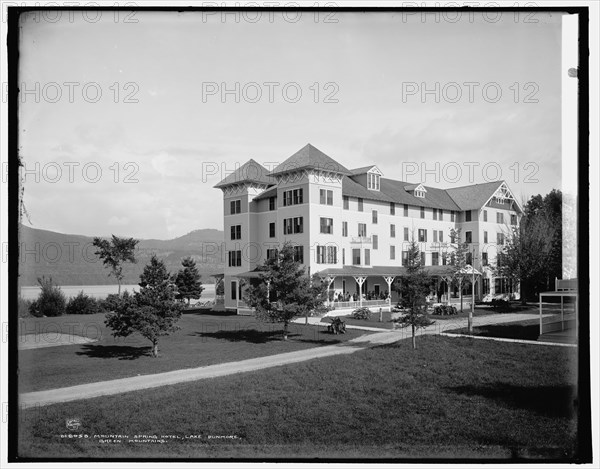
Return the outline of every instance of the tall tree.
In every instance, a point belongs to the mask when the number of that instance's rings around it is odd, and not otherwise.
[[[470,251],[468,243],[461,241],[461,229],[450,229],[450,235],[451,243],[455,245],[452,252],[449,253],[449,260],[448,264],[450,267],[448,276],[449,275],[452,283],[458,286],[460,297],[460,310],[463,311],[463,287],[469,283],[470,275],[468,272],[467,255]]]
[[[283,339],[287,340],[289,332],[289,324],[294,318],[305,315],[323,306],[327,296],[327,290],[324,284],[315,276],[309,278],[299,262],[294,260],[294,247],[289,243],[285,243],[277,256],[266,260],[263,266],[258,283],[247,288],[245,298],[246,302],[255,309],[257,319],[268,322],[283,323]]]
[[[158,357],[158,345],[160,337],[171,334],[180,328],[176,324],[181,315],[181,304],[175,300],[176,288],[163,262],[153,254],[149,264],[145,266],[143,272],[140,276],[140,291],[130,295],[125,295],[118,301],[115,311],[107,314],[105,322],[108,327],[112,329],[114,337],[126,337],[137,332],[147,339],[152,343],[152,357]]]
[[[179,270],[175,277],[175,281],[178,292],[176,296],[177,299],[186,299],[189,307],[191,299],[199,299],[204,289],[200,280],[201,277],[199,273],[194,260],[190,257],[187,257],[182,260],[183,269]]]
[[[521,291],[521,301],[524,305],[527,300],[536,297],[545,282],[539,282],[540,277],[544,278],[552,252],[555,248],[556,222],[544,209],[530,212],[522,217],[519,226],[513,227],[511,233],[502,249],[498,252],[495,269],[497,276],[506,277],[520,283]]]
[[[135,263],[135,249],[139,241],[132,238],[119,238],[112,234],[112,240],[108,240],[97,237],[94,238],[93,245],[99,249],[94,253],[102,259],[105,267],[109,267],[111,271],[108,276],[113,275],[117,279],[118,285],[118,295],[121,296],[121,285],[123,277],[123,263],[128,262]]]
[[[410,326],[412,330],[412,344],[414,350],[416,347],[416,330],[426,327],[434,323],[428,317],[426,311],[426,298],[430,290],[430,279],[421,264],[421,254],[417,243],[413,238],[408,247],[406,267],[407,273],[402,279],[401,287],[402,301],[407,311],[396,321],[402,327],[406,327]]]

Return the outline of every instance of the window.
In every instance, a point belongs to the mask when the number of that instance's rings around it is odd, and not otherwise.
[[[454,222],[455,220],[455,211],[451,211],[451,222]]]
[[[241,225],[232,225],[230,229],[230,236],[231,240],[236,240],[241,239]]]
[[[473,266],[471,265],[473,265],[472,260],[473,260],[473,256],[471,252],[467,252],[465,256],[465,260],[466,264]]]
[[[485,266],[489,265],[488,264],[488,253],[486,252],[482,252],[482,264]]]
[[[447,254],[445,251],[442,256],[442,265],[447,265]]]
[[[278,249],[274,248],[272,249],[267,249],[267,259],[276,259],[278,255]]]
[[[390,215],[395,215],[395,204],[394,202],[390,202]]]
[[[358,236],[361,237],[366,237],[367,235],[367,225],[363,223],[359,223],[358,226]]]
[[[426,253],[424,252],[420,252],[420,265],[422,266],[426,265]]]
[[[366,266],[370,265],[370,249],[365,249],[364,252],[364,263]]]
[[[469,222],[472,221],[472,212],[471,210],[467,210],[466,212],[465,210],[465,222]]]
[[[269,197],[269,210],[272,211],[276,210],[276,197]]]
[[[333,191],[331,190],[320,189],[320,204],[325,205],[333,205]]]
[[[393,246],[390,246],[390,258],[391,260],[395,260],[396,256],[395,246],[391,245]]]
[[[432,255],[432,265],[436,266],[439,265],[439,253],[437,252],[433,252]]]
[[[320,264],[333,264],[337,263],[337,247],[333,246],[317,246],[317,257],[316,262]]]
[[[373,224],[377,224],[378,222],[378,212],[376,210],[372,210],[372,222]]]
[[[504,217],[502,212],[497,212],[496,215],[496,220],[498,224],[503,224],[504,222]]]
[[[377,235],[373,235],[372,240],[373,245],[373,249],[376,250],[378,249],[378,237]]]
[[[368,189],[373,190],[380,190],[380,175],[372,173],[367,173],[367,185]]]
[[[490,292],[490,280],[486,278],[483,279],[482,291],[483,295],[489,294]]]
[[[269,236],[270,238],[274,238],[276,235],[276,226],[275,222],[271,222],[273,223],[269,223]]]
[[[437,230],[433,230],[433,242],[436,243],[438,242],[438,234]]]
[[[421,242],[427,242],[427,230],[425,229],[419,229],[418,232],[418,241]]]
[[[345,248],[343,248],[342,251],[342,264],[345,265]]]
[[[408,264],[408,251],[402,251],[402,265],[405,266]]]
[[[395,238],[395,224],[391,224],[390,227],[390,236],[391,238]]]
[[[483,221],[486,222],[487,222],[488,218],[487,217],[487,210],[483,210]]]
[[[296,189],[285,191],[283,193],[283,206],[287,206],[301,204],[303,203],[303,189]]]
[[[437,220],[438,216],[437,217],[438,213],[438,210],[434,208],[433,211],[433,220]]]
[[[352,249],[352,265],[361,265],[360,258],[360,249]]]
[[[237,267],[241,266],[241,250],[236,250],[238,251],[230,251],[228,252],[229,260],[229,267]]]
[[[409,206],[406,204],[404,204],[403,209],[403,215],[406,217],[408,217],[409,213],[408,214],[409,210]]]
[[[517,215],[515,214],[511,214],[510,217],[510,221],[511,225],[517,225]]]
[[[358,211],[362,212],[363,210],[363,200],[362,198],[358,198]]]
[[[484,244],[487,244],[488,242],[488,232],[486,231],[483,232]]]
[[[421,190],[415,190],[414,193],[415,197],[424,198],[425,196],[425,192]]]
[[[348,210],[349,208],[349,196],[343,196],[343,208],[344,210]]]
[[[443,221],[443,209],[439,209],[439,220],[442,221]]]
[[[438,238],[440,239],[438,239],[441,244],[443,241],[443,231],[440,230],[439,232],[439,236]]]
[[[236,296],[237,290],[237,285],[235,281],[232,281],[230,286],[231,288],[231,298],[232,300],[236,300],[237,298],[237,294]]]
[[[342,221],[342,235],[343,237],[347,237],[348,235],[348,224],[345,220],[343,223]]]
[[[294,260],[295,262],[304,263],[303,248],[303,246],[294,246]]]
[[[241,200],[235,200],[230,202],[230,214],[237,214],[241,213]]]
[[[404,231],[404,241],[409,241],[409,230],[406,226],[403,231]]]
[[[472,231],[466,231],[465,234],[465,242],[470,244],[471,242],[472,244]]]
[[[331,218],[320,218],[320,233],[327,234],[333,234],[333,219]]]
[[[504,243],[504,234],[502,233],[497,233],[497,244],[499,245],[503,245]]]
[[[293,234],[303,233],[303,217],[297,217],[293,218],[283,219],[284,226],[283,224],[284,230],[284,235]]]
[[[425,209],[426,208],[422,207],[420,209],[420,218],[424,219],[425,217]]]

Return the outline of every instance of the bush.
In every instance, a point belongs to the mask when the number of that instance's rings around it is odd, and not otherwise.
[[[510,311],[511,309],[511,305],[509,301],[502,299],[492,299],[491,304],[492,308],[497,311]]]
[[[103,310],[107,312],[111,312],[115,311],[119,303],[124,299],[130,299],[131,295],[126,289],[122,294],[120,298],[118,294],[110,294],[103,300],[98,301],[99,307]]]
[[[65,314],[66,306],[66,298],[60,287],[53,284],[51,276],[49,279],[44,277],[37,279],[42,289],[37,300],[33,302],[30,308],[30,313],[34,316],[45,316],[50,317],[59,316]]]
[[[33,302],[32,300],[24,299],[20,297],[18,299],[18,317],[27,317],[31,315],[31,309],[30,309]]]
[[[457,308],[451,305],[439,305],[434,307],[433,315],[438,315],[443,316],[450,315],[455,315],[458,313]]]
[[[95,314],[103,311],[98,301],[94,298],[87,295],[81,290],[78,295],[69,299],[66,308],[66,314]]]
[[[371,313],[370,309],[365,307],[361,307],[353,311],[352,316],[355,319],[367,320],[370,319]]]

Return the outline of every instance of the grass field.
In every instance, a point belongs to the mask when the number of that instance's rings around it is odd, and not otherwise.
[[[19,321],[19,337],[27,336],[28,341],[45,338],[48,342],[56,338],[58,332],[77,335],[100,340],[88,344],[59,346],[19,351],[19,392],[25,392],[63,387],[72,385],[216,364],[339,343],[368,333],[364,331],[349,331],[342,335],[333,335],[318,326],[291,324],[289,341],[282,341],[281,324],[262,323],[251,317],[231,315],[183,314],[178,324],[182,328],[172,335],[162,338],[159,344],[159,358],[153,358],[149,355],[151,343],[139,335],[116,339],[111,336],[111,330],[104,325],[104,314],[84,316],[65,316],[54,318],[28,318]]]
[[[576,451],[576,420],[574,416],[576,349],[527,345],[425,335],[418,339],[418,349],[412,351],[409,340],[361,351],[348,356],[331,357],[244,374],[28,410],[21,413],[18,449],[21,456],[73,457],[272,458],[530,458],[572,458]],[[79,418],[82,426],[76,431],[66,430],[65,420]],[[125,435],[112,442],[100,442],[101,438],[111,434]],[[148,444],[133,440],[135,435],[149,435]],[[68,433],[88,436],[83,438],[63,437]]]
[[[479,326],[473,328],[473,335],[491,337],[525,340],[537,340],[540,334],[539,321],[540,320],[534,319],[532,320],[527,320],[511,323],[498,324]],[[462,334],[468,334],[468,329],[464,327],[452,330],[447,330],[444,332]]]

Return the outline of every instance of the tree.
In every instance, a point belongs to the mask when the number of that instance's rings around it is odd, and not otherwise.
[[[113,235],[111,241],[101,238],[95,237],[93,243],[98,249],[95,253],[102,260],[105,267],[109,267],[111,271],[109,275],[114,275],[118,283],[118,294],[120,297],[121,291],[121,285],[123,277],[123,264],[126,262],[136,263],[134,250],[139,241],[132,238],[120,238]]]
[[[521,284],[521,301],[524,305],[528,297],[532,298],[539,290],[539,278],[544,276],[548,266],[552,251],[556,248],[554,239],[557,230],[555,220],[544,210],[523,215],[519,226],[513,227],[511,233],[502,249],[497,255],[495,270],[497,276],[506,277]]]
[[[186,299],[189,307],[190,299],[199,299],[204,289],[200,280],[201,277],[196,266],[195,262],[190,256],[182,260],[183,269],[179,270],[175,277],[175,282],[177,287],[178,293],[176,297],[178,299]]]
[[[144,271],[140,276],[140,291],[132,295],[124,294],[117,303],[115,311],[107,314],[105,324],[113,330],[112,334],[116,337],[126,337],[136,332],[140,334],[152,343],[152,356],[156,358],[158,354],[158,343],[161,336],[169,335],[179,329],[176,324],[181,315],[181,304],[176,301],[176,288],[163,262],[153,254],[149,264],[144,267]]]
[[[256,317],[261,321],[283,323],[283,339],[287,341],[289,330],[289,323],[296,317],[304,315],[323,306],[326,299],[327,293],[325,285],[315,276],[311,279],[306,274],[305,270],[294,258],[294,247],[289,243],[285,243],[277,256],[269,259],[260,267],[261,271],[258,283],[247,288],[245,298],[246,302],[256,310]]]
[[[426,327],[434,323],[428,317],[426,311],[426,298],[430,290],[430,279],[421,264],[421,254],[417,243],[413,238],[408,247],[406,266],[407,273],[402,279],[401,287],[402,299],[404,306],[408,311],[397,320],[401,327],[406,327],[410,326],[412,330],[412,345],[414,350],[416,347],[416,330]]]
[[[454,251],[450,253],[450,257],[448,265],[450,266],[449,275],[452,283],[458,286],[460,297],[460,311],[463,312],[463,286],[469,283],[469,278],[470,274],[468,272],[467,255],[470,251],[469,244],[465,242],[461,242],[461,229],[450,229],[450,238],[452,243],[456,243]]]

